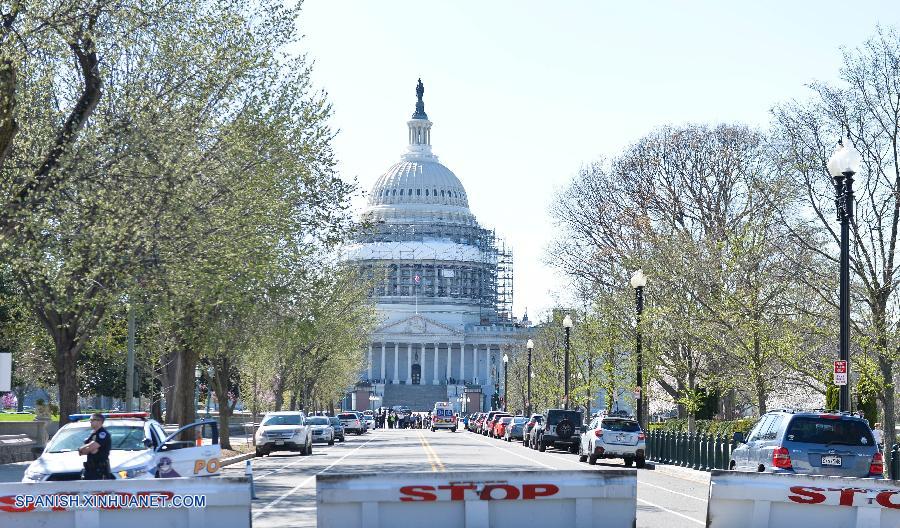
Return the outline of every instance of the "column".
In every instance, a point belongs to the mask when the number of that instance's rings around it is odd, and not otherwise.
[[[382,342],[381,349],[381,356],[380,375],[380,379],[383,384],[387,376],[386,375],[385,368],[386,351],[385,349],[386,347],[384,342]]]
[[[438,361],[439,347],[439,343],[434,343],[433,366],[433,374],[432,385],[439,385],[438,372]]]
[[[399,372],[398,368],[399,366],[399,344],[395,341],[394,352],[394,363],[392,383],[394,384],[398,384]]]
[[[465,377],[464,371],[465,351],[465,345],[464,343],[460,345],[460,372],[459,379],[464,381]]]
[[[368,357],[368,380],[372,380],[374,376],[373,352],[373,346],[371,342],[369,346]]]
[[[448,381],[451,376],[451,371],[452,347],[452,343],[448,343],[447,350],[446,377]]]
[[[412,362],[412,343],[407,343],[407,373],[406,382],[408,385],[412,383],[411,376],[412,368],[411,370]]]

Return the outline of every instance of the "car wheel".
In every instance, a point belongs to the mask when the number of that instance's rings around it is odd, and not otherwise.
[[[341,437],[340,437],[339,441],[343,443],[344,441],[345,443],[345,437],[343,436]]]
[[[581,444],[579,441],[578,448],[579,462],[585,462],[587,459],[587,455],[584,454],[581,448]]]
[[[570,454],[577,454],[578,450],[579,450],[579,446],[575,444],[571,444],[568,450]]]
[[[262,457],[266,455],[266,452],[262,449],[258,447],[256,449],[256,456],[258,457]]]
[[[311,441],[311,439],[307,446],[307,455],[312,455],[313,451],[313,445]]]
[[[456,427],[453,427],[449,430],[454,433],[455,433],[457,429]]]
[[[641,457],[636,459],[636,467],[641,469],[645,468],[646,463],[645,458]]]
[[[545,452],[547,447],[547,446],[542,439],[539,440],[538,448],[539,452]]]
[[[328,443],[329,446],[333,446],[335,442],[333,438],[332,438]]]
[[[597,455],[592,453],[588,457],[588,463],[591,465],[596,465],[597,459]]]
[[[629,457],[625,457],[624,459],[624,463],[625,467],[632,467],[633,464],[635,460]]]

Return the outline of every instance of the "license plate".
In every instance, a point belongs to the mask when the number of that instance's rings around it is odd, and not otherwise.
[[[822,456],[821,465],[824,466],[842,466],[842,456],[828,455],[826,456]]]
[[[277,445],[282,445],[284,444],[284,440],[276,440],[275,443]]]

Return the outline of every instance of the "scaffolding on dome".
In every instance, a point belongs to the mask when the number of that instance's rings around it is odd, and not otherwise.
[[[481,324],[508,323],[513,322],[513,252],[494,231],[477,226],[465,226],[441,224],[392,224],[382,223],[372,232],[363,234],[357,239],[358,243],[375,245],[377,249],[369,252],[358,263],[366,275],[372,277],[381,270],[385,277],[377,282],[372,294],[383,302],[407,302],[411,296],[420,305],[431,300],[476,305],[481,310]],[[441,258],[430,257],[410,247],[410,243],[438,246],[447,242],[457,244],[459,254],[443,254]],[[480,256],[475,260],[470,260],[471,250]],[[461,248],[469,248],[464,256]],[[432,255],[443,253],[435,250]]]

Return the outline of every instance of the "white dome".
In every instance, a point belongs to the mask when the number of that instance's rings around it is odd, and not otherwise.
[[[391,166],[377,181],[373,187],[368,202],[370,206],[409,204],[432,204],[468,209],[467,195],[461,183],[454,173],[437,161],[421,159],[406,159]]]

